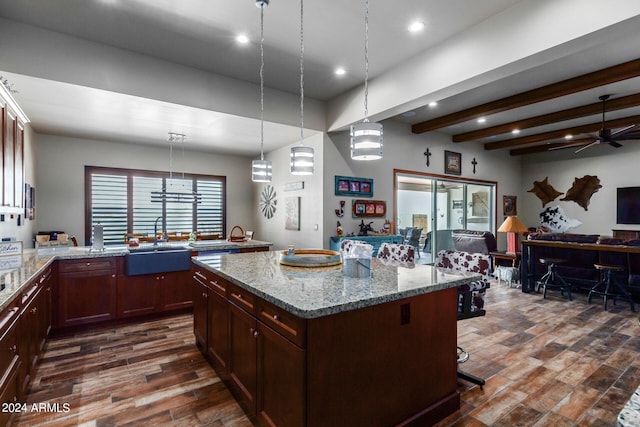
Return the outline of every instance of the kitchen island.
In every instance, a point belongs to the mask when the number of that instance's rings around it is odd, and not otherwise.
[[[372,261],[372,278],[345,278],[340,267],[304,268],[279,265],[279,252],[194,257],[194,331],[198,345],[249,415],[262,425],[293,426],[354,426],[431,425],[459,408],[459,396],[457,391],[456,354],[457,286],[475,280],[477,276],[450,275],[425,264],[407,268],[383,265],[376,257]]]

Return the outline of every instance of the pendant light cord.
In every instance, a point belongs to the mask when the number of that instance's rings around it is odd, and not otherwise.
[[[303,0],[300,0],[300,109],[301,115],[300,122],[301,120],[300,135],[300,145],[303,145],[304,133],[304,42],[303,19]]]
[[[365,46],[364,50],[365,58],[365,71],[364,94],[364,122],[368,122],[368,77],[369,70],[368,53],[368,39],[369,21],[368,17],[369,13],[369,1],[365,0]]]
[[[264,3],[260,6],[261,12],[261,37],[260,46],[261,62],[259,74],[260,74],[260,95],[261,113],[260,117],[261,123],[260,135],[261,151],[261,160],[264,160],[263,148],[264,142],[264,72],[263,74],[264,68],[264,9],[265,5]]]

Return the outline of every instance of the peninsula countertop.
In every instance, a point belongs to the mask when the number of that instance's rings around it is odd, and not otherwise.
[[[28,282],[39,274],[48,266],[56,260],[124,256],[129,253],[128,245],[121,244],[105,246],[104,250],[93,250],[89,247],[57,246],[37,249],[24,249],[21,254],[0,257],[0,311],[4,310],[9,303],[20,293]],[[229,242],[225,240],[213,240],[191,245],[187,242],[176,242],[160,243],[161,247],[166,245],[177,248],[188,248],[195,252],[216,251],[223,251],[233,249],[250,249],[260,247],[269,247],[273,243],[256,240],[252,240],[241,242]]]
[[[239,254],[200,256],[193,258],[195,264],[211,271],[254,294],[299,317],[309,319],[361,308],[414,296],[451,288],[480,279],[478,275],[451,274],[431,266],[418,264],[411,268],[384,265],[375,257],[371,262],[372,274],[370,278],[351,278],[344,275],[340,266],[313,268],[284,266],[279,263],[280,252],[271,251]]]

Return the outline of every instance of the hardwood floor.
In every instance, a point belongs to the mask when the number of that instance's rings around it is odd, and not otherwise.
[[[462,404],[459,411],[439,423],[439,427],[474,426],[613,426],[621,408],[640,382],[640,330],[637,313],[631,313],[627,304],[621,302],[604,313],[601,303],[587,304],[585,295],[575,294],[572,302],[561,299],[558,292],[551,293],[545,301],[540,294],[522,294],[520,290],[493,283],[487,294],[487,316],[458,322],[458,343],[471,353],[471,359],[462,366],[465,371],[488,379],[484,389],[459,380]],[[13,420],[19,426],[147,426],[151,425],[196,426],[252,426],[246,416],[194,345],[191,315],[179,316],[51,339],[46,352],[33,381],[27,403],[60,403],[60,412],[26,412]],[[69,412],[64,412],[64,403],[69,404]]]

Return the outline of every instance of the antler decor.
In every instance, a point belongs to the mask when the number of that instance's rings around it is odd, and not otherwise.
[[[598,177],[596,176],[585,175],[583,178],[575,178],[572,187],[567,192],[565,197],[559,200],[566,201],[573,201],[583,208],[587,211],[590,200],[593,194],[599,190],[602,186]]]
[[[542,181],[534,181],[533,188],[527,191],[534,193],[542,202],[542,207],[555,199],[564,193],[558,191],[552,186],[548,182],[548,176]]]

